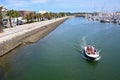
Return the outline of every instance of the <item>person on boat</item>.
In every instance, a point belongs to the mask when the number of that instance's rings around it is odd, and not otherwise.
[[[94,54],[95,54],[96,50],[93,48],[91,53]]]
[[[87,51],[86,49],[87,53],[91,54],[92,47],[89,45],[87,47]]]
[[[88,54],[95,54],[96,50],[96,48],[95,50],[92,46],[88,45],[87,48],[87,50],[86,50]]]

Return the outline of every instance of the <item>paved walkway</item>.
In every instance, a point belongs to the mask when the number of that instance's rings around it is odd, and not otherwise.
[[[45,26],[52,23],[60,20],[65,18],[67,17],[63,17],[63,18],[54,19],[45,21],[38,22],[27,24],[22,25],[11,28],[4,29],[4,32],[2,33],[0,33],[0,43],[2,43],[7,40],[12,39],[12,38],[17,36],[20,35],[24,34],[29,31],[39,28],[43,26]]]

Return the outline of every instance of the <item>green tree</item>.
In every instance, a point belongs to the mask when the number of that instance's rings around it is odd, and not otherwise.
[[[7,10],[7,15],[12,18],[18,18],[20,15],[18,11],[14,10],[9,10],[8,12]]]
[[[36,21],[36,17],[37,17],[35,12],[32,12],[28,14],[25,16],[25,19],[27,19],[27,23],[30,23]]]
[[[50,13],[52,12],[43,14],[44,18],[48,20],[53,19],[51,18],[55,18],[55,13]]]
[[[66,14],[63,12],[61,12],[57,15],[59,15],[59,17],[64,17]]]
[[[3,27],[2,16],[2,12],[1,14],[2,7],[0,7],[0,32],[3,32],[2,25]]]
[[[36,15],[37,21],[41,21],[42,16],[43,18],[42,14],[38,13]]]
[[[11,25],[11,18],[17,18],[17,26],[18,24],[18,18],[20,15],[18,11],[14,10],[11,10],[7,11],[7,16],[9,16],[9,20]]]
[[[2,19],[2,13],[0,13],[0,19]]]
[[[32,15],[32,21],[35,22],[37,21],[38,17],[37,13],[33,12]]]
[[[31,18],[31,14],[30,13],[26,15],[25,18],[27,21],[27,23],[30,23]]]
[[[2,12],[1,14],[2,7],[0,7],[0,19],[2,19]]]

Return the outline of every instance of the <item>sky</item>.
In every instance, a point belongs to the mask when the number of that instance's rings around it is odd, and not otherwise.
[[[29,10],[38,12],[41,11],[46,10],[44,11],[57,12],[98,12],[96,11],[103,12],[109,12],[120,11],[120,0],[0,0],[0,5],[2,5],[6,6],[8,10]]]

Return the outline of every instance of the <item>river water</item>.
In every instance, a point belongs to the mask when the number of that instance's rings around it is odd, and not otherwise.
[[[111,23],[110,24],[106,23],[95,22],[86,20],[87,19],[76,17],[78,18],[71,18],[67,20],[62,24],[55,30],[41,40],[35,43],[27,45],[22,46],[14,50],[8,54],[0,58],[0,80],[120,80],[120,51],[120,25],[116,25]],[[102,56],[100,60],[96,62],[93,62],[85,60],[81,55],[81,46],[86,45],[86,44],[90,44],[95,46],[99,51],[100,49],[100,55]]]

